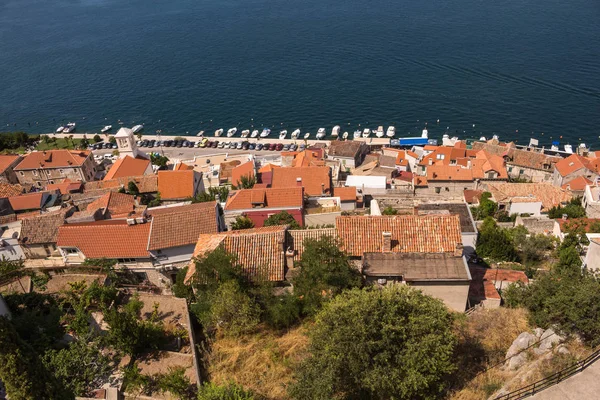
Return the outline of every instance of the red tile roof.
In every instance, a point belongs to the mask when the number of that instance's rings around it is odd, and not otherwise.
[[[466,189],[468,190],[464,190],[464,196],[465,200],[468,204],[472,204],[476,201],[475,200],[479,201],[483,192],[482,190],[472,190]]]
[[[248,189],[238,190],[230,193],[225,206],[225,210],[236,210],[258,208],[256,209],[267,208],[301,208],[303,205],[303,192],[302,187],[292,187],[294,188]]]
[[[305,167],[283,168],[278,168],[273,170],[273,174],[271,187],[276,188],[287,188],[300,186],[298,180],[299,178],[304,189],[306,194],[310,196],[321,196],[324,190],[324,195],[331,195],[331,179],[329,167],[324,166],[322,167]]]
[[[284,244],[286,226],[267,227],[221,233],[216,235],[203,234],[199,236],[194,252],[194,257],[201,257],[205,254],[221,246],[228,252],[236,256],[240,265],[246,274],[251,278],[259,279],[266,274],[269,281],[280,281],[284,280],[285,266]],[[189,282],[196,272],[194,259],[189,266],[185,281]]]
[[[585,190],[586,186],[591,185],[593,182],[585,177],[583,176],[579,176],[562,185],[562,189],[564,189],[572,191],[581,191]]]
[[[20,159],[20,155],[0,155],[0,174],[4,173],[12,164],[16,161]]]
[[[25,191],[25,188],[19,184],[16,184],[0,183],[0,198],[5,198],[15,196],[17,196],[21,194]]]
[[[340,201],[356,201],[357,197],[356,187],[335,187],[333,190],[333,196],[336,197],[340,197]]]
[[[146,175],[142,176],[131,176],[107,180],[86,182],[84,185],[84,192],[107,191],[117,191],[122,187],[127,187],[129,182],[134,182],[138,187],[140,193],[153,193],[158,191],[158,179],[157,175]]]
[[[148,250],[155,250],[188,245],[195,244],[200,234],[214,234],[218,232],[218,227],[217,223],[218,213],[216,202],[206,202],[182,206],[161,208],[157,209],[150,209],[146,212],[152,216],[150,239],[148,245]]]
[[[422,216],[405,215],[401,216],[354,216],[348,217],[344,216],[336,218],[336,228],[344,249],[350,256],[361,256],[366,252],[382,252],[382,232],[388,232],[392,233],[391,244],[391,251],[407,253],[424,252],[436,253],[447,252],[455,252],[457,245],[462,244],[460,218],[456,215],[434,215]]]
[[[82,190],[83,184],[81,181],[72,181],[69,179],[64,179],[62,183],[56,184],[50,184],[46,186],[46,190],[58,190],[62,194],[66,194]]]
[[[258,171],[260,173],[271,172],[273,169],[277,168],[281,168],[281,166],[272,164],[268,163],[270,164],[263,165]]]
[[[476,300],[495,299],[500,300],[501,297],[496,288],[496,282],[507,282],[511,283],[522,282],[528,285],[529,281],[523,271],[518,271],[502,269],[495,269],[479,267],[469,267],[472,279],[469,289],[469,298]],[[501,286],[506,287],[506,285]]]
[[[158,190],[162,200],[175,200],[193,197],[195,184],[194,180],[195,178],[195,171],[191,170],[182,170],[178,171],[158,171]]]
[[[39,209],[43,206],[42,201],[43,201],[45,192],[37,192],[35,193],[30,193],[17,196],[9,197],[9,201],[13,210],[17,211],[32,210]]]
[[[135,208],[135,200],[134,196],[122,193],[114,192],[109,192],[91,203],[87,207],[87,211],[92,212],[100,208],[104,209],[110,213],[113,216],[132,213]]]
[[[194,168],[194,167],[184,163],[178,163],[174,168],[173,170],[175,171],[186,170],[193,170]]]
[[[90,155],[90,151],[58,150],[48,150],[50,151],[34,152],[30,153],[24,157],[22,161],[15,168],[15,170],[23,170],[45,168],[55,168],[66,167],[81,166]]]
[[[121,158],[115,162],[108,172],[104,178],[104,180],[110,180],[120,178],[137,176],[144,175],[148,169],[150,165],[150,160],[130,157],[131,156],[126,156],[123,158]]]
[[[288,242],[287,244],[290,249],[294,251],[294,260],[300,260],[305,247],[305,240],[311,239],[315,240],[319,240],[323,236],[331,237],[337,240],[337,234],[335,228],[323,228],[321,229],[313,229],[291,230],[287,230],[288,236]]]
[[[249,161],[233,168],[231,182],[233,186],[237,186],[241,184],[242,177],[245,176],[248,178],[255,178],[254,161]]]
[[[150,223],[146,223],[133,225],[128,225],[125,220],[106,220],[96,222],[64,225],[59,228],[57,245],[61,247],[70,247],[77,248],[84,254],[86,258],[149,258],[147,247],[150,230]]]
[[[21,232],[19,241],[25,245],[49,243],[56,243],[58,234],[58,230],[65,222],[65,217],[69,215],[73,212],[74,208],[64,208],[58,211],[40,215],[22,220]]]
[[[569,201],[573,197],[570,192],[547,183],[519,183],[491,182],[487,183],[488,189],[492,194],[493,198],[496,202],[505,202],[509,201],[520,202],[526,202],[526,199],[536,199],[542,202],[542,210],[547,210],[553,207]]]
[[[565,232],[573,228],[577,228],[582,227],[588,234],[592,224],[600,223],[600,219],[586,218],[576,218],[574,219],[566,219],[568,220],[560,219],[555,219],[559,224],[561,232]]]

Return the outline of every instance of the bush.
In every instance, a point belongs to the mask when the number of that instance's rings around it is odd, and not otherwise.
[[[225,335],[236,336],[252,331],[257,325],[259,321],[260,311],[257,304],[245,293],[241,289],[239,285],[236,281],[228,281],[221,284],[210,300],[210,311],[206,314],[200,317],[206,331],[217,331]]]
[[[567,215],[569,219],[578,218],[584,218],[586,215],[585,210],[582,206],[581,198],[574,198],[565,206],[556,206],[551,208],[548,212],[549,218],[554,219],[562,218],[563,214]]]
[[[233,230],[237,230],[250,229],[255,227],[254,223],[251,219],[246,216],[240,216],[236,217],[235,221],[231,223],[231,229]]]
[[[492,217],[487,217],[479,230],[476,246],[478,256],[489,258],[496,261],[517,261],[518,257],[517,250],[506,230],[499,228]]]
[[[173,295],[180,298],[184,298],[190,301],[193,299],[193,292],[192,288],[184,283],[185,277],[187,275],[188,267],[184,267],[177,272],[176,277],[176,281],[172,288]]]
[[[288,294],[277,296],[273,296],[271,300],[267,304],[265,308],[265,319],[268,325],[277,329],[289,328],[299,321],[301,313],[301,303],[299,299],[296,295]]]
[[[494,216],[498,209],[498,205],[490,199],[492,195],[490,192],[483,192],[481,196],[479,206],[471,208],[472,214],[475,220],[482,220],[490,216]]]
[[[273,215],[272,215],[265,220],[264,225],[265,226],[290,225],[289,226],[290,229],[302,229],[298,223],[291,214],[286,211],[282,211],[278,213]]]
[[[452,359],[456,340],[452,332],[452,316],[442,302],[405,285],[395,285],[381,289],[354,289],[340,295],[327,304],[317,316],[314,325],[309,333],[311,356],[303,362],[297,374],[297,382],[290,387],[290,394],[294,399],[366,398],[373,399],[415,399],[440,397],[446,388],[448,376],[456,369]]]
[[[191,398],[190,390],[191,388],[191,383],[189,379],[185,374],[185,368],[181,367],[169,367],[169,372],[165,374],[159,374],[154,377],[158,390],[162,392],[168,392],[182,400]]]
[[[252,392],[246,390],[233,382],[231,382],[226,385],[221,385],[221,386],[211,383],[204,384],[200,389],[198,395],[198,400],[259,400],[259,397]]]
[[[386,206],[382,212],[382,215],[397,215],[398,213],[398,211],[392,207],[391,206]]]
[[[93,136],[93,141],[96,143],[98,143],[102,141],[102,137],[101,139],[100,135],[97,134]]]

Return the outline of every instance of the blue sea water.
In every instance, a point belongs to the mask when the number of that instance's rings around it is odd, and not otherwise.
[[[508,0],[504,1],[468,0],[9,0],[0,0],[0,131],[21,130],[38,133],[48,132],[67,121],[77,122],[79,132],[93,132],[108,124],[130,126],[143,122],[147,133],[189,134],[236,126],[240,129],[282,128],[316,132],[317,128],[340,124],[344,130],[395,124],[398,135],[417,134],[427,122],[431,136],[440,136],[447,130],[465,137],[500,135],[501,139],[515,139],[525,144],[531,135],[547,140],[600,145],[600,0]]]

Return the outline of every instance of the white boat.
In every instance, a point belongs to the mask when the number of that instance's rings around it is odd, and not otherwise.
[[[224,130],[222,128],[215,131],[215,137],[217,137],[221,136]]]
[[[559,142],[553,142],[551,146],[551,150],[554,151],[559,151]]]
[[[60,133],[64,131],[63,130],[66,128],[63,126],[61,126],[56,129],[56,133]]]
[[[252,139],[253,138],[255,138],[259,135],[259,131],[257,130],[253,130],[251,134]]]
[[[339,125],[337,125],[333,127],[332,132],[332,137],[338,137],[341,129]]]
[[[479,141],[484,142],[488,141],[487,140],[485,136],[483,136],[479,138]]]
[[[271,131],[270,129],[266,128],[264,128],[260,135],[261,138],[265,138],[269,136]]]
[[[64,127],[63,132],[64,133],[69,133],[74,132],[76,127],[76,123],[70,122]]]
[[[308,139],[310,137],[310,133],[306,133],[304,136],[304,139]]]
[[[297,139],[299,136],[301,132],[300,129],[297,129],[292,132],[291,137],[293,139]]]
[[[140,125],[135,125],[132,129],[132,131],[134,134],[139,132],[144,128],[143,124],[138,124]]]
[[[198,132],[196,136],[199,137],[203,137],[204,133],[204,131],[202,130]]]
[[[347,140],[347,139],[349,135],[349,134],[348,132],[344,132],[342,136],[343,139],[346,140]]]
[[[389,126],[387,130],[386,135],[388,137],[394,137],[395,135],[395,127],[393,126]]]
[[[243,130],[241,133],[241,137],[243,138],[247,138],[250,133],[250,130]]]
[[[428,138],[428,132],[427,128],[424,128],[422,132],[422,133],[421,137],[424,138]]]
[[[326,131],[325,128],[319,128],[319,129],[316,135],[316,139],[319,140],[323,139],[326,135]]]
[[[287,133],[288,133],[287,130],[283,130],[280,132],[279,139],[281,140],[286,139]]]
[[[573,154],[573,150],[571,145],[570,144],[566,144],[565,146],[564,144],[564,150],[566,153]]]
[[[361,131],[359,130],[355,130],[353,134],[353,138],[355,138],[356,139],[361,137]]]
[[[101,133],[104,133],[110,131],[112,129],[112,125],[109,125],[105,126],[105,127],[101,129]]]
[[[497,135],[493,135],[493,138],[491,139],[498,141],[499,140],[499,136]]]
[[[368,138],[370,136],[371,132],[372,131],[368,128],[366,128],[363,130],[362,137],[364,138]]]
[[[379,138],[383,137],[384,135],[384,130],[383,126],[379,126],[376,132],[376,136]]]
[[[227,132],[227,137],[231,137],[235,135],[237,133],[237,129],[235,126],[234,128],[230,128]]]

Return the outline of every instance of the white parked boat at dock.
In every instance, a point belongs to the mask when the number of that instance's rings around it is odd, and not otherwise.
[[[394,137],[395,135],[395,127],[393,126],[389,126],[387,130],[386,135],[388,137]]]
[[[301,132],[300,129],[297,129],[292,132],[291,137],[293,139],[297,139],[299,136]]]
[[[565,146],[564,144],[564,151],[569,154],[573,154],[573,150],[571,145],[570,144],[566,144]]]
[[[243,130],[241,133],[241,137],[243,138],[247,138],[250,133],[250,130]]]
[[[139,125],[135,125],[132,129],[132,131],[134,134],[140,132],[144,128],[143,124],[137,124]]]
[[[237,133],[237,129],[235,126],[234,128],[230,128],[227,132],[227,137],[231,137],[235,135]]]
[[[424,138],[428,138],[428,132],[427,128],[424,128],[422,132],[422,133],[421,137]]]
[[[342,136],[343,139],[346,140],[347,140],[347,139],[349,135],[349,134],[348,132],[344,132]]]
[[[76,123],[72,122],[69,122],[64,128],[62,132],[65,133],[70,133],[74,132],[76,127]]]
[[[260,135],[261,138],[265,138],[269,136],[271,132],[271,130],[267,128],[264,128]]]
[[[372,131],[368,128],[366,128],[363,130],[362,137],[364,138],[368,138],[370,136],[371,132]]]
[[[61,126],[56,129],[56,133],[60,133],[64,131],[65,127],[63,126]]]
[[[379,138],[382,138],[384,135],[384,130],[383,126],[379,126],[376,132],[376,136]]]
[[[332,137],[338,137],[340,132],[341,127],[338,125],[337,125],[333,127],[332,132]]]
[[[326,131],[325,128],[319,128],[319,129],[316,135],[316,139],[319,140],[323,139],[326,135]]]
[[[353,134],[353,138],[357,139],[361,137],[361,133],[363,133],[359,130],[355,130]]]
[[[198,132],[196,136],[199,137],[203,137],[204,133],[204,131],[202,130]]]
[[[309,139],[310,135],[310,133],[307,133],[304,135],[304,139]]]
[[[279,139],[282,140],[286,139],[286,137],[288,132],[287,130],[284,130],[280,131]]]
[[[222,129],[217,129],[215,132],[215,137],[217,137],[221,136],[224,130],[221,128]]]
[[[111,130],[112,129],[112,125],[109,125],[105,126],[105,127],[101,129],[101,133],[105,133]]]
[[[259,133],[259,131],[257,130],[253,130],[251,134],[251,138],[255,138],[258,137]]]

